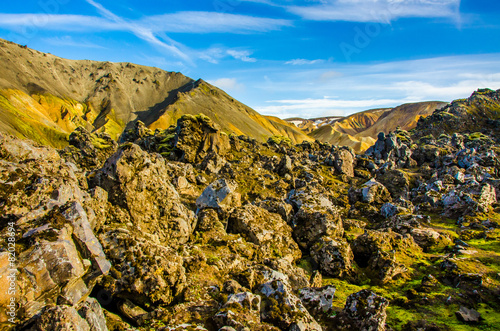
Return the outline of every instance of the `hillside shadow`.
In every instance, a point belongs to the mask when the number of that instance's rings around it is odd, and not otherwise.
[[[125,130],[133,129],[138,121],[142,122],[147,126],[148,126],[155,122],[165,113],[165,109],[176,101],[179,93],[183,93],[192,90],[196,86],[194,80],[176,89],[169,91],[168,96],[162,101],[150,107],[146,110],[133,112],[137,116],[135,120],[131,121],[126,125]]]

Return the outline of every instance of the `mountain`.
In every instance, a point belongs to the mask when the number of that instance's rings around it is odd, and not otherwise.
[[[288,122],[295,125],[315,139],[335,145],[347,146],[352,147],[355,151],[360,152],[365,150],[375,142],[379,132],[389,133],[398,127],[404,130],[409,130],[414,128],[417,124],[419,118],[431,115],[433,111],[447,105],[443,102],[434,101],[430,102],[425,102],[405,104],[392,108],[373,109],[353,114],[344,118],[334,117],[317,118],[308,120],[296,118],[287,119]]]
[[[188,114],[195,115],[200,113],[206,115],[221,127],[224,132],[250,136],[261,141],[275,135],[286,136],[296,143],[311,139],[296,128],[281,120],[265,117],[231,97],[223,91],[200,79],[196,81],[177,72],[168,72],[156,68],[127,63],[117,63],[82,60],[67,60],[0,39],[0,130],[22,137],[27,137],[41,143],[59,147],[67,145],[67,137],[77,126],[82,126],[91,131],[108,133],[113,139],[117,139],[126,128],[131,128],[139,119],[152,129],[165,129],[174,124],[183,115]]]

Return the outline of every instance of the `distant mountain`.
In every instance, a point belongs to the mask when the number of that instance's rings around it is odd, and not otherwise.
[[[67,135],[80,125],[93,132],[107,132],[116,140],[126,128],[132,127],[135,122],[140,120],[152,129],[165,129],[174,124],[183,114],[203,114],[209,117],[222,128],[223,132],[249,136],[262,141],[273,135],[286,136],[296,143],[312,139],[295,127],[280,119],[264,117],[249,107],[239,102],[221,90],[200,79],[196,81],[177,72],[168,72],[156,68],[126,63],[117,63],[82,60],[77,61],[64,59],[0,39],[0,130],[17,136],[30,138],[40,143],[60,147],[66,145]]]
[[[306,132],[309,136],[322,142],[327,142],[335,145],[350,146],[356,151],[360,152],[365,150],[375,142],[379,132],[387,133],[394,130],[398,127],[405,130],[409,130],[414,128],[421,117],[425,117],[430,115],[437,109],[444,107],[447,103],[436,101],[425,102],[405,104],[394,108],[388,108],[374,109],[356,113],[346,117],[329,117],[310,119],[309,120],[297,118],[286,119],[288,122],[295,125],[299,128]]]

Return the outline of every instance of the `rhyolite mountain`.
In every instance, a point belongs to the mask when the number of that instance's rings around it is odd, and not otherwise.
[[[312,139],[296,128],[277,118],[262,116],[252,109],[229,96],[223,91],[200,79],[196,81],[180,73],[164,71],[156,68],[127,63],[117,63],[82,60],[78,61],[64,59],[0,39],[0,130],[56,147],[67,146],[67,136],[76,128],[80,126],[94,132],[107,132],[114,140],[118,138],[125,129],[133,126],[135,122],[142,121],[150,129],[165,129],[174,124],[184,114],[203,114],[211,118],[225,133],[249,136],[263,141],[274,135],[284,136],[296,143]]]
[[[379,132],[389,133],[399,127],[404,130],[409,130],[415,128],[419,119],[430,115],[437,109],[444,107],[447,103],[434,101],[432,102],[424,102],[404,104],[394,108],[386,108],[369,110],[357,113],[344,117],[331,117],[312,119],[308,119],[292,118],[287,120],[308,134],[309,136],[322,142],[327,142],[334,145],[347,146],[352,148],[357,152],[365,151],[369,147],[376,141]]]

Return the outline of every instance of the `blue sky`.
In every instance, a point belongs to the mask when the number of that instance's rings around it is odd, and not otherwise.
[[[202,1],[181,0],[26,0],[5,2],[0,10],[0,37],[66,58],[136,63],[158,67],[170,71],[179,71],[194,79],[202,78],[223,89],[236,98],[264,114],[283,118],[295,116],[310,117],[348,114],[366,109],[395,106],[407,102],[434,100],[449,101],[467,96],[479,87],[500,88],[500,2],[489,0],[215,0]]]

